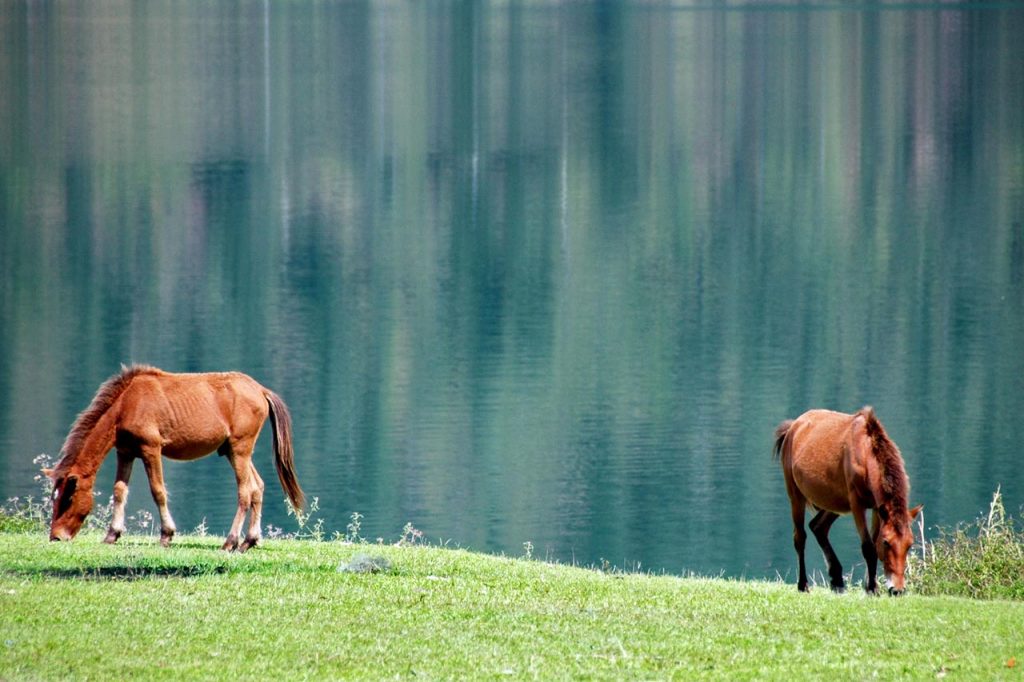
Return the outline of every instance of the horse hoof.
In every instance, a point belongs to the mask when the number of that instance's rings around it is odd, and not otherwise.
[[[161,534],[160,543],[162,547],[169,547],[173,536],[169,534]]]
[[[238,547],[238,543],[237,538],[229,537],[222,546],[222,550],[230,552],[236,550]]]
[[[833,592],[837,594],[841,594],[845,593],[846,589],[844,585],[832,585],[831,588]]]
[[[238,550],[241,554],[252,548],[257,546],[259,542],[258,538],[248,538],[239,546]]]
[[[108,532],[103,541],[106,544],[113,544],[117,542],[120,536],[119,532],[112,531],[108,531]]]

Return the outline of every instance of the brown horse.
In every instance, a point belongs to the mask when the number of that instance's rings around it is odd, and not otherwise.
[[[805,509],[808,504],[818,512],[809,525],[824,553],[833,591],[843,591],[844,583],[841,565],[828,539],[829,529],[840,514],[852,513],[859,535],[868,573],[865,589],[871,594],[877,591],[876,575],[877,559],[881,556],[890,595],[900,595],[905,589],[906,556],[913,542],[912,522],[922,506],[907,510],[909,483],[899,450],[889,438],[871,407],[864,407],[853,415],[824,410],[810,410],[796,419],[782,422],[776,429],[774,455],[781,460],[794,526],[794,543],[799,563],[798,590],[808,590],[804,556],[806,533],[804,529]],[[871,533],[867,530],[865,514],[867,509],[873,509]]]
[[[112,519],[104,542],[115,543],[125,529],[125,505],[132,466],[136,458],[142,459],[161,520],[161,545],[168,546],[176,530],[167,506],[161,456],[186,461],[200,458],[215,451],[226,457],[234,470],[238,488],[238,508],[223,549],[244,551],[258,544],[261,538],[260,522],[264,485],[252,462],[252,450],[265,420],[270,416],[274,442],[275,463],[282,487],[296,509],[303,505],[303,493],[295,477],[291,436],[291,417],[282,398],[243,373],[171,374],[149,366],[133,366],[110,378],[100,388],[88,408],[78,416],[62,448],[62,457],[53,470],[43,470],[54,482],[54,510],[50,534],[50,540],[72,540],[92,509],[95,475],[111,447],[116,447],[118,464],[114,489]],[[245,542],[238,544],[246,513],[252,511]]]

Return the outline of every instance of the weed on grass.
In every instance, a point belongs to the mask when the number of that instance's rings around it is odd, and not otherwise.
[[[346,527],[345,540],[348,542],[353,544],[365,542],[365,539],[361,537],[360,533],[362,520],[365,516],[355,510],[350,516],[350,520]]]
[[[939,529],[939,537],[933,541],[923,543],[922,550],[910,556],[910,569],[915,591],[920,594],[933,595],[941,594],[984,599],[1005,599],[1024,600],[1024,530],[1017,528],[1012,517],[1006,514],[1000,489],[996,489],[987,513],[968,525],[949,530]]]
[[[47,528],[52,514],[52,498],[53,484],[49,477],[42,473],[41,468],[53,466],[52,458],[45,454],[41,454],[33,459],[33,463],[40,468],[40,472],[34,475],[34,480],[39,487],[39,498],[30,495],[23,498],[15,497],[9,498],[4,505],[0,506],[0,532],[40,532]]]

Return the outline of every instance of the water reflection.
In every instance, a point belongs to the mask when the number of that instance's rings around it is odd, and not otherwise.
[[[792,566],[786,497],[769,448],[775,423],[817,404],[850,410],[872,402],[902,449],[929,523],[954,523],[983,508],[998,483],[1014,509],[1024,501],[1015,453],[1023,395],[1022,198],[1021,10],[695,11],[643,5],[496,6],[323,3],[234,5],[5,5],[0,17],[0,139],[0,490],[6,496],[31,492],[32,455],[56,451],[74,416],[121,362],[146,362],[182,372],[237,367],[282,393],[295,414],[299,476],[332,529],[342,530],[352,510],[365,514],[364,535],[394,538],[408,520],[434,538],[517,555],[528,540],[538,555],[585,562],[628,562],[655,569],[771,575]],[[166,469],[178,525],[226,528],[235,503],[231,475],[216,457]],[[856,556],[852,523],[837,524],[836,545]],[[267,521],[290,528],[281,504],[268,505]],[[269,473],[269,447],[261,442],[256,461]],[[151,504],[136,481],[131,504]]]

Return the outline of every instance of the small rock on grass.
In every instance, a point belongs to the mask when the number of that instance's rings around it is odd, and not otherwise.
[[[368,573],[378,573],[390,571],[391,565],[390,561],[383,557],[379,556],[373,557],[366,554],[358,554],[352,558],[351,562],[339,564],[338,572],[363,574]]]

